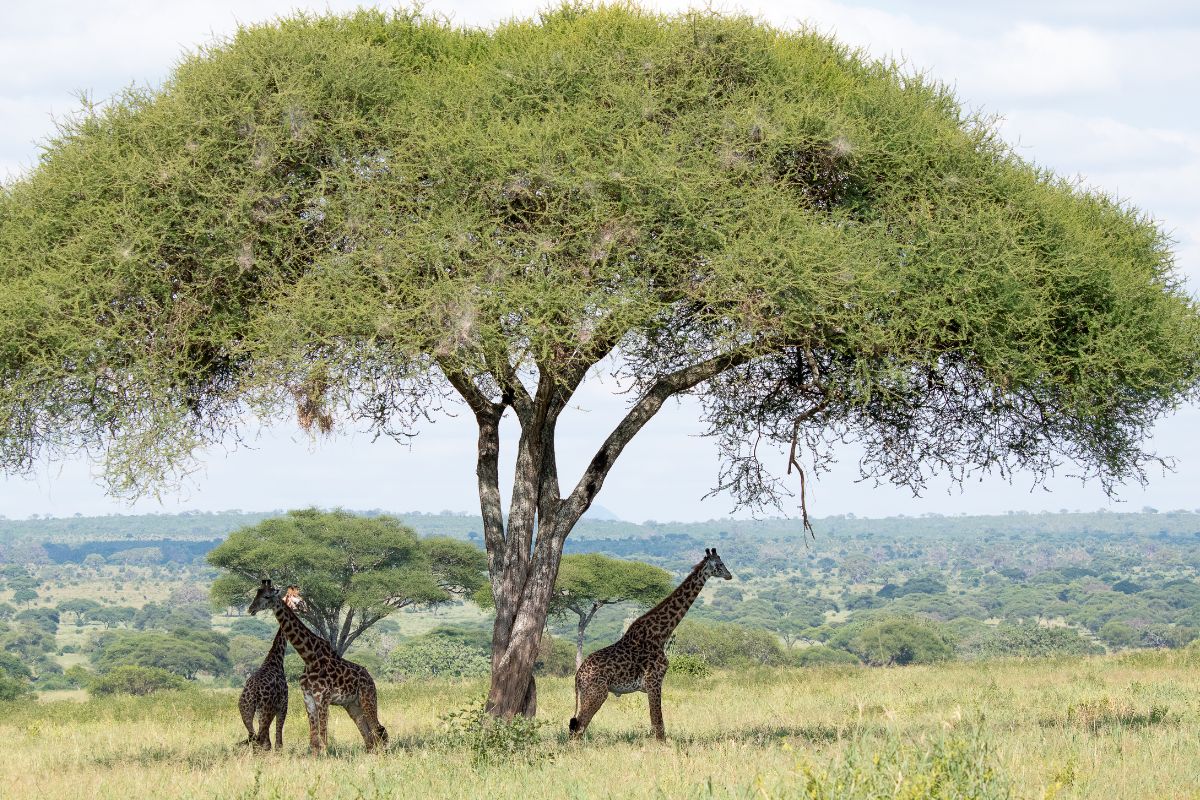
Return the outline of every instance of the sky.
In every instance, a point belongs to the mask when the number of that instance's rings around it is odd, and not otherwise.
[[[1000,116],[1000,131],[1023,157],[1126,200],[1154,216],[1174,236],[1178,267],[1194,296],[1200,291],[1200,3],[1153,0],[969,3],[956,1],[839,2],[792,0],[718,5],[723,10],[749,12],[785,29],[808,25],[878,57],[892,57],[953,86],[969,108]],[[83,460],[41,465],[32,478],[0,476],[0,513],[10,518],[196,510],[267,510],[308,506],[405,511],[476,511],[473,420],[460,413],[440,418],[406,446],[342,428],[332,438],[313,440],[293,426],[248,427],[248,444],[215,448],[202,454],[197,472],[181,486],[131,504],[105,495],[93,465]],[[362,3],[299,3],[286,0],[90,0],[17,3],[0,1],[0,179],[14,179],[37,163],[38,143],[54,132],[54,119],[76,110],[81,92],[99,101],[127,86],[160,84],[183,53],[232,33],[239,24],[256,24],[303,10],[314,13],[347,11]],[[853,513],[862,516],[999,513],[1006,511],[1200,508],[1200,408],[1185,407],[1156,427],[1151,448],[1177,461],[1173,473],[1151,472],[1149,487],[1127,486],[1113,502],[1097,487],[1062,475],[1037,488],[1021,474],[1010,484],[990,477],[958,487],[935,479],[919,498],[905,490],[857,482],[856,453],[847,449],[834,469],[810,483],[809,510],[816,517]],[[662,410],[623,453],[596,502],[626,520],[690,521],[729,516],[735,508],[727,495],[700,501],[714,483],[718,468],[714,444],[701,436],[696,404],[685,400]],[[612,384],[586,383],[559,428],[559,459],[564,488],[571,486],[628,401]],[[464,25],[485,26],[506,18],[533,16],[545,2],[432,0],[424,8]],[[643,3],[674,12],[689,3]]]

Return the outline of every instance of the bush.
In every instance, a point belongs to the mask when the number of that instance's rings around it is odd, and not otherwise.
[[[417,678],[440,677],[476,677],[488,674],[490,667],[490,659],[487,653],[458,641],[438,636],[426,635],[413,638],[400,644],[393,650],[388,659],[387,670],[389,676]]]
[[[30,682],[26,678],[25,680],[9,676],[9,675],[0,671],[0,701],[10,701],[31,695],[33,690]]]
[[[841,647],[857,656],[869,665],[878,666],[934,663],[946,660],[953,656],[954,650],[948,636],[934,623],[911,617],[887,617],[861,623],[853,623],[840,630],[831,640],[831,644]]]
[[[536,675],[540,675],[564,677],[573,675],[575,671],[575,647],[564,639],[552,636],[547,633],[542,636],[534,669]]]
[[[696,677],[705,677],[711,674],[712,669],[706,658],[702,655],[687,653],[682,653],[671,656],[668,669],[670,673]]]
[[[467,749],[476,763],[491,762],[509,764],[518,760],[529,763],[552,758],[552,753],[540,747],[541,739],[539,729],[550,723],[519,715],[514,716],[511,721],[495,718],[482,708],[472,708],[451,712],[442,717],[445,728],[442,739],[443,746]]]
[[[673,659],[679,655],[689,654],[703,657],[708,664],[714,667],[723,667],[747,665],[777,665],[784,662],[784,653],[776,636],[765,630],[747,628],[733,623],[711,623],[685,619],[679,626],[669,645],[668,654]]]
[[[840,665],[858,665],[862,663],[856,655],[846,650],[821,645],[800,648],[789,653],[789,660],[793,665],[803,667],[810,667]]]
[[[1102,625],[1098,633],[1101,639],[1111,646],[1117,648],[1134,647],[1140,643],[1140,633],[1130,625],[1124,622],[1113,620]]]
[[[229,657],[229,641],[224,635],[206,631],[189,630],[171,633],[152,631],[139,632],[127,631],[102,634],[97,640],[97,647],[90,657],[99,671],[106,672],[123,665],[134,665],[168,670],[186,678],[193,678],[197,673],[204,672],[217,676],[227,673],[231,665]]]
[[[88,688],[90,693],[97,696],[123,694],[140,696],[166,690],[181,690],[189,687],[188,681],[175,673],[159,668],[135,666],[120,666],[92,680]]]
[[[1103,649],[1082,635],[1077,629],[1069,627],[1046,627],[1030,623],[1018,625],[1002,625],[994,627],[983,627],[964,637],[958,646],[958,652],[963,658],[1042,657],[1084,655],[1103,653]]]

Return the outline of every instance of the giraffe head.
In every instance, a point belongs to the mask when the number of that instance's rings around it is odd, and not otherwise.
[[[284,594],[272,584],[271,580],[264,578],[261,583],[255,596],[248,608],[248,612],[252,615],[264,609],[273,609],[285,603]],[[290,596],[290,586],[288,591]]]
[[[724,565],[715,548],[706,548],[706,554],[704,560],[697,565],[701,572],[702,577],[706,579],[714,576],[718,576],[727,580],[731,580],[733,576]]]
[[[283,602],[294,612],[301,612],[309,610],[307,604],[301,595],[298,586],[294,585],[289,585],[283,596]]]

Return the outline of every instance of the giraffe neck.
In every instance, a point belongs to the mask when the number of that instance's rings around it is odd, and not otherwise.
[[[700,569],[702,565],[698,565],[670,595],[632,624],[628,632],[665,644],[688,611],[703,587],[707,578]]]
[[[324,639],[311,631],[282,600],[273,605],[273,609],[280,626],[280,630],[307,665],[321,656],[336,656],[331,645]]]
[[[264,660],[263,665],[275,667],[282,672],[283,669],[284,657],[287,644],[287,639],[281,626],[275,636],[271,646]]]

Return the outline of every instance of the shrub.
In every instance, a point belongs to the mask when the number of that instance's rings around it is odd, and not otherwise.
[[[819,645],[800,648],[789,653],[789,661],[796,666],[807,667],[839,665],[858,665],[862,663],[858,657],[847,650],[825,646]]]
[[[684,620],[677,629],[668,649],[671,658],[685,654],[701,656],[713,667],[725,667],[743,665],[778,665],[784,662],[783,651],[776,636],[765,630],[747,628],[737,624],[700,622],[693,620]]]
[[[704,656],[690,653],[679,653],[670,657],[668,669],[670,673],[696,677],[705,677],[711,674],[712,668]]]
[[[575,671],[575,647],[564,639],[552,636],[547,633],[542,636],[535,666],[535,674],[542,675],[564,677],[573,675]]]
[[[145,695],[164,690],[179,690],[188,688],[189,684],[187,680],[176,674],[165,669],[127,665],[117,667],[91,681],[88,689],[91,694],[99,696],[120,694],[137,695]]]
[[[885,617],[870,621],[848,625],[831,638],[831,644],[841,647],[873,666],[920,664],[934,663],[952,658],[954,652],[952,644],[947,635],[936,624],[913,617]]]
[[[1077,629],[1069,627],[1047,627],[1030,623],[1020,625],[982,626],[962,639],[958,646],[958,653],[965,658],[1028,657],[1046,657],[1097,654],[1104,652],[1102,648],[1083,636]]]
[[[475,677],[488,674],[491,660],[485,652],[458,641],[438,636],[425,635],[413,638],[398,645],[388,657],[387,671],[390,676],[417,677]]]
[[[448,713],[442,717],[445,728],[442,739],[443,746],[467,749],[476,763],[491,762],[509,764],[519,760],[529,763],[552,758],[552,753],[540,747],[541,739],[539,729],[550,723],[516,714],[511,721],[495,718],[482,708],[469,708]]]

